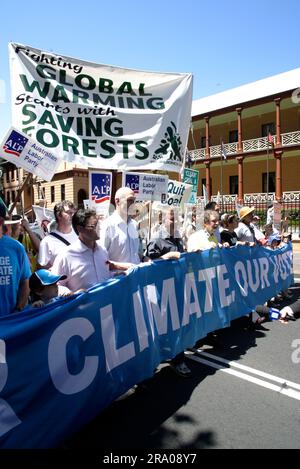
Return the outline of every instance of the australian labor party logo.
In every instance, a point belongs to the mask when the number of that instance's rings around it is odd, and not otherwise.
[[[14,130],[12,130],[3,146],[3,149],[4,153],[9,154],[15,155],[15,156],[19,157],[29,139],[25,137],[21,134]]]
[[[137,175],[131,173],[127,173],[125,179],[125,186],[128,187],[133,190],[134,194],[136,194],[137,195],[139,193],[140,177],[137,173]]]
[[[111,187],[111,174],[107,173],[94,173],[93,172],[91,181],[92,187],[92,192],[91,196],[92,200],[93,201],[97,204],[99,204],[105,202],[110,201]]]

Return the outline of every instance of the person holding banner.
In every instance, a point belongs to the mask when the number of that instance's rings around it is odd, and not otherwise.
[[[217,201],[211,201],[206,204],[204,208],[204,211],[211,210],[216,211],[219,215],[220,217],[220,207]],[[221,243],[220,227],[219,223],[218,225],[214,231],[214,234],[218,241],[218,243]]]
[[[251,207],[243,206],[240,211],[240,220],[238,226],[235,230],[237,235],[238,241],[242,241],[247,243],[247,245],[251,246],[255,246],[257,243],[257,239],[255,235],[255,231],[253,223],[252,224],[255,208],[256,207]]]
[[[1,202],[0,207],[0,296],[1,300],[0,317],[23,309],[27,302],[29,295],[29,278],[31,274],[29,263],[24,247],[18,242],[8,236],[3,235],[3,227],[6,214],[6,208]]]
[[[175,216],[174,209],[169,208],[166,214],[164,222],[161,225],[160,229],[150,241],[147,247],[146,256],[152,260],[164,259],[165,260],[178,260],[181,254],[184,250],[183,242],[178,231],[175,228]],[[173,358],[170,362],[171,369],[179,375],[183,377],[188,377],[192,375],[191,371],[185,362],[184,356],[184,352],[181,352]]]
[[[112,270],[126,271],[132,264],[121,263],[110,261],[106,249],[101,246],[99,240],[99,236],[97,231],[98,219],[96,212],[90,209],[80,209],[75,212],[72,222],[74,230],[78,237],[77,241],[73,243],[56,257],[51,272],[56,275],[67,277],[60,280],[59,285],[65,286],[72,292],[77,292],[80,290],[85,290],[110,278],[113,276]]]
[[[241,241],[238,241],[237,236],[235,230],[238,226],[238,218],[236,214],[227,214],[229,213],[222,215],[223,229],[221,232],[221,242],[223,245],[226,243],[231,247],[238,245],[246,245],[246,243]]]
[[[148,257],[152,260],[159,259],[180,259],[180,253],[184,252],[184,246],[179,231],[175,229],[175,213],[173,208],[169,208],[165,216],[164,222],[161,224],[159,229],[150,240],[147,246],[146,257]]]
[[[54,214],[57,225],[57,229],[52,231],[41,241],[38,257],[38,267],[47,269],[51,268],[57,255],[67,246],[68,246],[79,239],[72,227],[72,218],[76,209],[75,205],[71,201],[65,200],[55,205],[54,210]]]
[[[100,242],[103,247],[107,250],[109,259],[113,261],[130,263],[134,264],[138,264],[142,261],[139,256],[139,236],[136,223],[131,217],[130,213],[134,213],[133,205],[135,202],[135,195],[133,190],[128,187],[121,187],[116,191],[115,198],[115,212],[102,223],[101,228],[101,235]]]
[[[215,231],[218,226],[219,222],[219,215],[217,211],[209,210],[204,211],[204,228],[192,234],[188,240],[187,248],[188,252],[194,252],[199,250],[203,250],[217,247],[219,245],[217,239],[215,235]]]

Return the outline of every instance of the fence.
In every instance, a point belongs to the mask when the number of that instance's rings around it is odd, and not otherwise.
[[[282,223],[285,224],[285,231],[292,233],[294,237],[300,237],[300,191],[298,192],[284,192],[282,200],[282,211],[281,215]],[[248,206],[255,207],[255,214],[260,217],[259,226],[261,228],[265,227],[267,214],[268,204],[275,201],[275,193],[256,193],[252,194],[244,194],[244,205]],[[221,213],[236,212],[237,195],[224,195],[219,197],[217,196],[212,196],[212,200],[219,202]]]

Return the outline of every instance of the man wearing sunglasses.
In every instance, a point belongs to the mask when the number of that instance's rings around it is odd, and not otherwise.
[[[51,270],[55,275],[67,275],[66,279],[60,281],[59,284],[67,287],[70,291],[75,292],[79,290],[85,290],[112,277],[112,270],[121,271],[126,270],[133,265],[129,263],[121,263],[110,261],[106,249],[100,245],[98,230],[98,218],[95,210],[89,210],[79,209],[74,215],[72,219],[73,228],[78,237],[77,241],[73,243],[56,257],[53,267]]]

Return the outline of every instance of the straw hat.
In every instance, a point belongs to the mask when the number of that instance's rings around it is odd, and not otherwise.
[[[241,208],[240,213],[240,220],[241,220],[251,213],[254,212],[255,208],[256,207],[251,207],[245,206]]]

